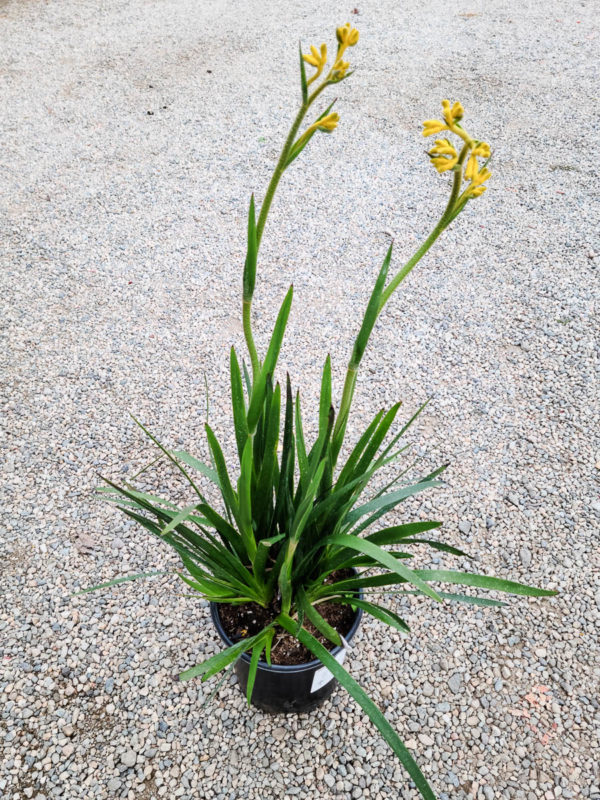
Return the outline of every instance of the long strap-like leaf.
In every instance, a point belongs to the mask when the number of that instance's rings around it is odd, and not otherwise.
[[[304,629],[297,630],[297,625],[288,615],[280,614],[276,621],[291,634],[295,634],[300,642],[317,658],[324,664],[362,708],[390,746],[408,772],[424,800],[437,800],[432,790],[414,759],[398,735],[379,708],[368,696],[362,688],[336,660],[326,648],[315,638]]]

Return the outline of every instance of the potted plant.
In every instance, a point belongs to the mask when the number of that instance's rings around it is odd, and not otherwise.
[[[396,289],[439,236],[472,201],[484,193],[489,176],[490,146],[470,135],[462,125],[462,104],[443,101],[443,118],[425,121],[423,136],[440,135],[428,154],[437,172],[451,174],[450,199],[430,235],[401,269],[391,272],[392,247],[387,251],[361,321],[348,365],[338,411],[332,400],[331,358],[327,355],[322,372],[316,438],[309,443],[304,433],[300,394],[293,392],[289,374],[282,385],[275,374],[292,300],[291,286],[281,305],[266,352],[259,357],[252,331],[252,306],[260,246],[268,215],[279,181],[316,134],[333,132],[340,120],[331,103],[306,126],[305,119],[324,91],[350,77],[347,55],[360,36],[348,23],[337,29],[337,47],[329,70],[326,44],[300,55],[301,103],[259,209],[250,198],[243,283],[242,317],[249,367],[230,349],[230,391],[238,461],[235,469],[229,467],[215,431],[206,423],[206,435],[212,463],[204,463],[185,451],[169,451],[139,422],[141,428],[187,480],[193,498],[184,508],[168,499],[108,480],[101,491],[131,518],[177,551],[182,563],[179,575],[195,596],[210,600],[212,617],[226,649],[179,676],[204,680],[234,666],[248,702],[270,711],[308,710],[323,701],[338,680],[362,707],[404,765],[424,799],[435,797],[414,759],[379,709],[341,663],[364,612],[406,634],[410,628],[393,610],[375,601],[377,594],[422,595],[434,601],[499,606],[499,601],[441,591],[432,584],[465,586],[531,596],[547,596],[555,593],[498,578],[452,570],[414,569],[407,564],[423,546],[461,557],[465,553],[432,537],[441,523],[434,521],[405,521],[385,526],[381,520],[407,498],[440,485],[438,478],[445,466],[409,484],[401,484],[405,471],[366,496],[369,487],[382,468],[395,462],[405,449],[400,440],[419,412],[398,429],[394,426],[401,404],[378,411],[355,443],[344,449],[345,437],[357,376],[374,324]],[[212,484],[221,501],[216,506],[201,487],[195,473]],[[102,586],[150,576],[146,573],[116,579]],[[314,70],[307,79],[306,63]]]

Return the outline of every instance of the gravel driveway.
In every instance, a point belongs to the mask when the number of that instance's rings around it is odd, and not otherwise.
[[[359,384],[351,435],[381,406],[402,398],[408,415],[430,395],[433,399],[410,437],[426,468],[450,461],[446,488],[406,506],[407,516],[442,518],[444,539],[473,553],[476,569],[558,589],[561,595],[551,600],[514,599],[502,610],[398,603],[414,632],[407,640],[374,622],[365,622],[347,663],[414,751],[439,800],[600,798],[598,688],[600,467],[598,353],[599,196],[598,21],[593,2],[385,0],[352,3],[267,0],[0,0],[1,138],[2,459],[0,795],[10,800],[53,798],[320,799],[416,800],[417,794],[369,722],[342,690],[313,714],[274,719],[246,706],[237,686],[226,683],[208,708],[201,705],[211,686],[177,682],[176,674],[221,647],[206,610],[170,576],[71,599],[70,592],[121,574],[175,567],[173,555],[94,496],[99,474],[125,480],[155,456],[127,413],[141,418],[165,443],[204,456],[205,377],[210,387],[210,421],[233,454],[227,395],[227,348],[242,345],[239,302],[245,213],[251,191],[261,197],[298,97],[297,45],[331,41],[335,26],[351,20],[362,36],[351,56],[357,72],[336,91],[341,122],[333,136],[317,136],[283,181],[265,234],[254,310],[261,348],[288,283],[295,283],[295,300],[281,363],[312,405],[324,356],[332,351],[338,396],[359,310],[392,236],[399,266],[436,222],[449,184],[428,165],[419,123],[438,114],[442,97],[463,101],[469,130],[493,144],[494,164],[489,193],[473,203],[409,279],[381,317]],[[177,477],[160,463],[147,474],[147,486],[180,493]]]

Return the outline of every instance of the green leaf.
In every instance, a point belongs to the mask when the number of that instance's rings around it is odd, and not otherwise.
[[[254,293],[256,272],[258,247],[255,216],[255,211],[254,196],[252,193],[250,204],[248,217],[247,250],[243,276],[243,298],[244,302],[251,302]]]
[[[319,434],[326,430],[329,422],[329,414],[331,406],[332,385],[331,370],[331,360],[330,355],[327,355],[323,369],[322,374],[319,408]]]
[[[406,567],[392,555],[370,541],[348,534],[327,537],[326,543],[354,550],[370,556],[380,564],[396,574],[403,580],[416,586],[434,600],[441,602],[439,595],[429,587],[421,577],[418,571],[413,571]]]
[[[542,596],[554,596],[559,593],[554,590],[547,590],[504,579],[477,574],[455,571],[433,570],[415,570],[415,574],[425,581],[436,581],[499,591],[512,594],[535,597]]]
[[[282,444],[280,473],[276,499],[275,516],[280,530],[286,530],[290,517],[293,513],[293,497],[294,459],[295,451],[293,429],[293,403],[290,379],[288,373],[286,381],[286,404],[284,422],[284,432]]]
[[[253,568],[254,573],[260,581],[265,579],[265,569],[270,547],[274,544],[283,539],[285,535],[282,533],[267,539],[261,539],[257,546],[257,553],[254,561]]]
[[[219,478],[215,470],[197,459],[185,451],[173,451],[172,455],[194,469],[199,472],[211,481],[215,485],[220,488]]]
[[[336,660],[326,648],[322,645],[310,634],[302,628],[297,635],[298,640],[317,658],[327,667],[334,676],[356,701],[367,715],[400,760],[414,782],[424,800],[436,800],[435,796],[422,773],[406,747],[381,711],[369,697],[362,688]],[[286,614],[280,614],[276,621],[290,633],[295,633],[295,623]]]
[[[462,603],[470,605],[488,607],[503,607],[507,605],[504,602],[490,599],[458,594],[449,593],[438,591],[438,594],[445,600]]]
[[[298,464],[300,475],[300,483],[308,475],[309,469],[309,464],[306,451],[301,414],[300,395],[297,391],[296,400],[295,427],[296,435],[296,448],[298,459]]]
[[[307,598],[303,588],[300,586],[296,594],[296,601],[308,619],[320,633],[336,646],[342,646],[342,642],[339,634],[322,616]]]
[[[392,509],[399,503],[405,499],[428,489],[442,486],[441,482],[435,481],[429,482],[420,482],[374,499],[359,507],[353,510],[348,514],[347,521],[347,528],[349,528],[363,516],[380,511],[384,512]]]
[[[126,582],[158,576],[170,575],[174,574],[172,570],[159,570],[155,571],[146,572],[118,578],[109,581],[98,585],[80,590],[71,594],[72,597],[111,587]]]
[[[392,253],[393,246],[391,243],[383,262],[362,320],[361,326],[355,341],[349,364],[349,370],[357,371],[379,313],[379,306],[382,293],[384,289]],[[350,406],[349,404],[339,417],[332,443],[332,461],[336,462],[344,438]]]
[[[471,558],[466,552],[447,544],[435,540],[425,539],[405,539],[402,544],[427,544],[433,549],[442,552],[450,553],[451,554],[462,557]]]
[[[377,453],[378,450],[394,421],[401,404],[399,401],[387,412],[378,427],[372,438],[368,444],[363,455],[356,466],[355,474],[359,475],[365,472],[370,466]]]
[[[264,648],[264,642],[262,638],[258,643],[253,646],[252,650],[251,661],[249,667],[246,694],[248,707],[251,703],[252,694],[255,682],[260,656]]]
[[[341,486],[351,479],[354,474],[354,469],[362,453],[370,440],[380,421],[385,411],[379,410],[368,427],[362,435],[350,454],[345,464],[340,473],[336,483],[337,486]]]
[[[264,395],[267,377],[273,375],[280,350],[293,298],[293,286],[291,286],[286,295],[278,315],[265,360],[258,377],[253,387],[247,418],[248,422],[248,427],[250,434],[254,433],[264,402]]]
[[[204,497],[186,470],[181,465],[177,459],[151,434],[147,428],[132,415],[131,416],[134,421],[141,429],[155,444],[159,448],[184,476],[199,497],[203,502],[207,502]]]
[[[321,461],[297,510],[291,526],[287,548],[284,549],[285,555],[279,575],[279,586],[281,591],[282,607],[286,612],[290,610],[292,597],[292,565],[299,539],[312,511],[314,496],[322,477],[325,466],[325,461]]]
[[[252,450],[252,438],[248,435],[241,459],[241,470],[238,485],[238,494],[239,522],[240,530],[250,562],[253,563],[256,555],[256,541],[252,525],[251,486],[253,469]]]
[[[186,681],[202,675],[202,682],[208,679],[226,667],[232,662],[236,660],[245,652],[251,649],[261,638],[264,634],[264,630],[254,636],[242,640],[214,655],[205,661],[181,673],[179,677],[181,681]]]
[[[250,374],[246,365],[245,361],[243,360],[242,364],[245,386],[246,384],[246,390],[248,398],[250,398],[252,391],[252,380]]]
[[[307,104],[308,94],[308,89],[305,66],[302,51],[301,43],[299,43],[300,72],[301,82],[301,86],[302,100],[303,104]]]
[[[350,596],[346,596],[342,598],[332,597],[330,601],[358,607],[362,609],[378,620],[383,622],[403,633],[410,633],[410,629],[406,622],[394,612],[389,609],[379,606],[366,600]]]
[[[268,665],[271,666],[271,653],[272,643],[274,636],[274,629],[270,628],[266,633],[265,638],[265,658]]]
[[[241,463],[244,449],[249,436],[243,390],[241,373],[234,347],[232,347],[230,353],[230,367],[231,395],[233,416],[236,439],[239,458]]]
[[[397,543],[417,534],[438,528],[443,524],[437,521],[420,521],[413,523],[408,523],[396,526],[392,526],[381,530],[367,536],[366,539],[378,545],[392,545]]]
[[[315,127],[308,135],[302,134],[292,146],[287,160],[285,166],[286,169],[300,154],[310,141],[317,131]],[[328,114],[336,101],[335,98],[325,110],[317,119],[317,122]]]
[[[223,498],[226,505],[231,511],[239,527],[240,526],[238,500],[231,484],[224,456],[218,441],[209,424],[205,423],[205,428],[207,439],[214,461],[219,480],[220,487]]]
[[[182,510],[177,514],[173,518],[160,532],[160,536],[164,537],[177,527],[179,525],[187,520],[193,513],[195,511],[201,508],[202,504],[194,504]]]
[[[264,444],[262,456],[262,462],[253,498],[254,520],[256,524],[256,531],[264,535],[270,530],[273,514],[273,487],[277,463],[277,449],[279,440],[280,422],[280,385],[277,384],[272,394],[266,422],[266,429],[264,435]]]
[[[377,575],[366,577],[358,576],[342,580],[332,584],[323,585],[322,581],[310,587],[307,593],[311,599],[316,599],[335,594],[344,593],[350,593],[355,594],[360,589],[378,588],[389,586],[396,586],[405,581],[400,581],[396,574],[387,573],[382,575]]]

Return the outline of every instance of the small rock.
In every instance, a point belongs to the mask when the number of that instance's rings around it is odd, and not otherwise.
[[[462,677],[460,673],[455,673],[449,678],[448,685],[451,691],[456,694],[460,692],[461,688],[462,681]]]
[[[136,753],[132,750],[127,750],[121,757],[121,763],[127,767],[131,767],[135,766],[137,759]]]
[[[121,787],[122,781],[118,778],[113,778],[107,782],[107,789],[111,792],[118,792]]]
[[[422,689],[422,693],[425,697],[429,697],[433,696],[434,692],[434,687],[428,682],[426,682],[423,687]]]
[[[324,780],[328,787],[332,788],[335,784],[335,778],[329,773],[324,776]]]
[[[285,737],[287,732],[286,728],[282,727],[276,727],[272,732],[273,737],[278,741],[282,741]]]
[[[459,522],[458,527],[460,532],[466,535],[470,532],[471,528],[471,522],[466,520],[464,520]]]
[[[532,557],[531,551],[526,547],[520,548],[519,554],[522,565],[527,568],[531,565]]]
[[[425,746],[433,746],[434,744],[434,739],[428,735],[426,734],[419,734],[418,737],[419,741]]]

